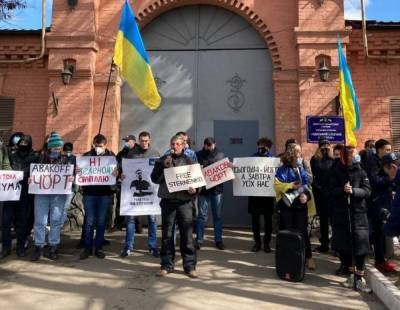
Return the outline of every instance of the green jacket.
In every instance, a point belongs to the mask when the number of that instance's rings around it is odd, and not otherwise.
[[[6,146],[2,143],[0,145],[0,170],[12,170],[9,160],[8,153]]]

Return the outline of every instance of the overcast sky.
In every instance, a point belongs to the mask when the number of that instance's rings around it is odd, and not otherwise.
[[[15,11],[13,18],[7,22],[0,22],[0,29],[41,29],[41,0],[28,0],[28,7],[22,10]],[[400,0],[365,0],[366,6],[366,13],[367,19],[382,21],[395,21],[400,22]],[[361,19],[360,4],[361,0],[345,0],[345,15],[346,19]],[[47,26],[51,25],[51,16],[52,0],[47,0]],[[112,1],[124,1],[122,0],[109,0]]]

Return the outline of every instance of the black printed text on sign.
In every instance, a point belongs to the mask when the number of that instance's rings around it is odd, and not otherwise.
[[[70,178],[74,173],[74,165],[48,164],[31,164],[30,169],[30,174],[31,182],[29,185],[29,193],[34,194],[71,194],[72,182]]]

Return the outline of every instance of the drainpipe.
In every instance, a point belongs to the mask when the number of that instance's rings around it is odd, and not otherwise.
[[[41,50],[39,55],[38,56],[25,59],[15,60],[0,60],[0,63],[10,64],[13,63],[27,63],[39,60],[44,57],[45,51],[45,44],[46,24],[46,0],[42,0],[42,19],[41,40]]]
[[[365,9],[364,0],[361,0],[361,5],[362,21],[363,41],[364,48],[365,54],[367,58],[376,59],[400,59],[400,55],[369,55],[368,44],[367,31],[365,15]]]

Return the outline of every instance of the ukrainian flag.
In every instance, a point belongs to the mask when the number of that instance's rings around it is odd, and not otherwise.
[[[360,129],[361,125],[359,107],[358,102],[353,85],[351,76],[350,71],[345,58],[340,40],[339,38],[338,41],[339,71],[340,104],[341,103],[343,114],[345,126],[345,137],[347,145],[357,147],[357,141],[355,136],[354,131]]]
[[[126,0],[121,13],[121,18],[114,51],[113,61],[118,66],[120,73],[124,78],[132,90],[145,105],[152,110],[158,109],[161,99],[157,89],[150,65],[149,59],[146,51],[137,25],[135,19],[133,11],[128,2]]]

